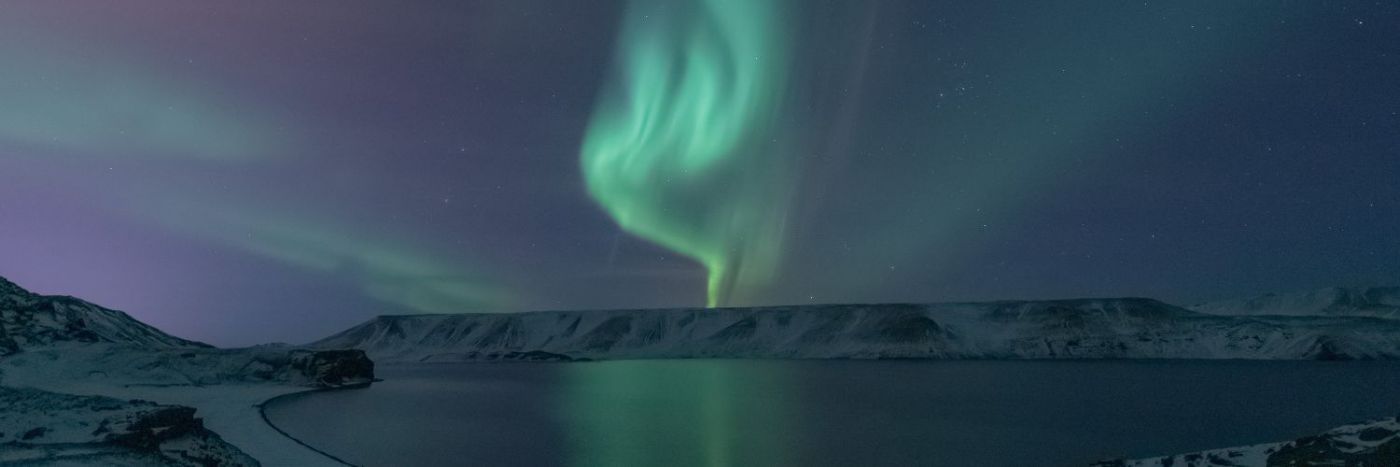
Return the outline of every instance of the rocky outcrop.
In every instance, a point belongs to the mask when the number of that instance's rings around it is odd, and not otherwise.
[[[257,462],[206,429],[193,408],[140,401],[127,401],[97,396],[76,396],[36,390],[0,387],[0,453],[0,464],[91,465],[257,466]]]
[[[374,379],[374,364],[362,350],[357,349],[331,350],[305,351],[294,354],[290,367],[297,371],[304,380],[314,385],[325,387],[338,387],[368,384]]]

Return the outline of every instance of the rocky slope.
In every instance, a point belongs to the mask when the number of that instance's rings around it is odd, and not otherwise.
[[[1224,316],[1200,313],[1147,298],[1101,299],[940,304],[839,305],[744,308],[537,312],[533,313],[382,316],[311,345],[320,348],[359,348],[378,361],[437,361],[513,359],[726,358],[894,358],[1033,359],[1060,358],[1400,359],[1400,321],[1360,317]]]
[[[1147,459],[1110,461],[1099,463],[1095,467],[1250,467],[1281,466],[1400,466],[1400,417],[1396,417],[1335,428],[1319,434],[1290,441],[1220,449]]]
[[[125,313],[105,308],[69,296],[47,296],[31,293],[0,277],[0,356],[12,354],[25,349],[66,342],[125,344],[149,348],[208,348],[208,345],[175,337],[134,319]]]
[[[193,408],[93,396],[75,396],[29,389],[0,388],[0,455],[0,464],[19,465],[30,463],[41,465],[222,466],[252,466],[258,463],[204,427]]]
[[[1261,296],[1209,303],[1193,306],[1193,310],[1204,313],[1226,315],[1330,316],[1343,317],[1365,316],[1400,320],[1400,287],[1385,287],[1351,288],[1333,287],[1308,291],[1278,294],[1266,294]]]

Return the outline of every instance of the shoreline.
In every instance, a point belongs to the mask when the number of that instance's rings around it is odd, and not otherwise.
[[[105,396],[123,399],[135,399],[194,408],[196,417],[203,420],[205,427],[265,467],[293,466],[298,467],[343,467],[352,464],[306,444],[271,424],[261,410],[264,404],[284,396],[315,392],[322,389],[282,385],[229,385],[157,387],[149,386],[119,386],[100,384],[48,384],[27,378],[16,381],[7,375],[6,385],[32,388],[64,394]]]
[[[277,395],[262,401],[255,405],[259,415],[264,424],[283,436],[303,447],[345,466],[356,467],[363,467],[358,464],[352,463],[330,453],[315,447],[292,435],[281,428],[271,421],[266,412],[268,405],[279,401],[308,396],[320,392],[359,389],[363,389],[368,385],[340,388],[320,388]]]

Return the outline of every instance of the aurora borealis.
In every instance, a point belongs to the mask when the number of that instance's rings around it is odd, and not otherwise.
[[[783,96],[787,63],[782,3],[727,0],[706,0],[691,2],[632,2],[620,38],[621,89],[606,96],[585,137],[582,164],[589,191],[626,230],[695,259],[708,270],[707,303],[712,306],[728,302],[733,287],[762,284],[774,273],[780,253],[791,171],[776,142],[774,119],[778,117],[778,100]]]
[[[1181,303],[1326,286],[1400,284],[1400,86],[1400,7],[1389,3],[1241,2],[1046,2],[830,1],[476,1],[400,4],[370,2],[209,4],[159,0],[122,4],[81,1],[6,3],[0,10],[0,275],[39,292],[75,295],[122,310],[174,334],[222,345],[310,341],[378,314],[805,303],[937,301],[1098,296],[1153,296]]]

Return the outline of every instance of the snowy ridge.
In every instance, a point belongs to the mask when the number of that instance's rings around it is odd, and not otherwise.
[[[832,305],[744,308],[532,312],[528,313],[382,316],[310,345],[319,348],[359,348],[378,361],[450,361],[511,359],[768,358],[854,358],[1015,359],[1080,358],[1281,359],[1400,359],[1400,321],[1353,317],[1222,316],[1199,313],[1151,299],[1121,298],[945,304]]]
[[[1289,441],[1219,449],[1146,459],[1109,461],[1098,463],[1096,467],[1220,467],[1309,466],[1325,465],[1346,466],[1400,466],[1400,416],[1363,423],[1341,426],[1316,435]]]
[[[1317,290],[1280,294],[1267,294],[1255,297],[1214,302],[1193,306],[1193,310],[1204,313],[1226,315],[1334,316],[1366,316],[1400,320],[1400,287],[1382,287],[1352,288],[1332,287]]]
[[[29,348],[63,342],[100,342],[133,345],[154,348],[176,348],[209,347],[208,345],[175,337],[143,323],[122,312],[101,307],[73,297],[40,295],[29,292],[0,277],[0,357]]]

